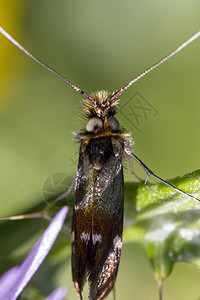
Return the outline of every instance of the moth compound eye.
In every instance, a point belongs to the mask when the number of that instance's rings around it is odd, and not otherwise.
[[[94,132],[98,131],[103,128],[103,123],[101,119],[96,117],[94,117],[90,119],[86,125],[86,130],[89,132]]]
[[[118,121],[115,117],[111,116],[107,119],[108,124],[112,131],[113,130],[114,131],[119,130],[119,122]]]

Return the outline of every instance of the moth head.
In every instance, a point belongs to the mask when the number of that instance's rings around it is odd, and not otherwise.
[[[113,94],[107,91],[99,91],[94,93],[90,96],[95,100],[92,103],[89,99],[85,99],[83,105],[84,103],[84,111],[88,119],[89,119],[86,125],[86,131],[92,133],[96,133],[102,130],[118,131],[119,129],[119,123],[117,119],[113,116],[116,114],[118,108],[119,100],[110,101],[111,98]]]
[[[104,128],[105,129],[109,129],[110,131],[114,131],[114,132],[119,130],[119,123],[117,119],[113,116],[109,116],[107,119],[106,117],[103,121],[102,119],[98,117],[94,117],[90,118],[86,125],[86,128],[87,132],[94,133],[98,132]]]
[[[85,99],[83,105],[84,103],[84,112],[89,120],[88,121],[86,125],[86,128],[87,132],[93,133],[98,132],[104,129],[107,129],[111,131],[118,131],[119,129],[119,123],[117,119],[113,116],[116,114],[118,108],[119,100],[110,101],[111,98],[113,94],[107,91],[102,90],[104,91],[99,91],[92,94],[91,97],[95,100],[92,103],[89,99]]]

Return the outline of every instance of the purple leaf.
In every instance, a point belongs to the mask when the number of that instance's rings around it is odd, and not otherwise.
[[[0,300],[13,300],[17,298],[40,266],[43,261],[47,255],[54,243],[58,235],[61,230],[65,220],[69,208],[65,206],[55,215],[51,222],[46,229],[40,239],[35,246],[28,255],[21,265],[13,268],[6,272],[0,279]]]
[[[58,288],[51,293],[45,300],[60,300],[64,299],[65,296],[67,292],[67,289],[64,287],[62,286]]]

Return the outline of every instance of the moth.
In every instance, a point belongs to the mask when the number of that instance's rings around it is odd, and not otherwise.
[[[191,195],[170,184],[155,174],[132,152],[132,147],[134,142],[130,133],[126,133],[120,128],[120,124],[115,116],[119,103],[119,96],[134,83],[180,51],[186,46],[200,36],[200,31],[193,36],[168,55],[129,82],[124,88],[112,93],[103,90],[93,93],[91,96],[82,90],[34,56],[23,47],[4,30],[0,26],[0,32],[22,51],[38,63],[64,81],[84,97],[84,112],[88,120],[86,124],[85,132],[77,133],[76,136],[80,145],[78,166],[74,189],[75,191],[72,224],[72,232],[71,236],[72,246],[72,275],[75,288],[80,299],[83,299],[82,293],[85,282],[88,278],[90,289],[89,296],[89,300],[104,299],[114,287],[119,265],[122,246],[123,220],[124,194],[123,162],[128,158],[131,158],[137,161],[146,172],[145,184],[149,176],[152,176],[180,193],[184,194],[197,201],[198,199]]]

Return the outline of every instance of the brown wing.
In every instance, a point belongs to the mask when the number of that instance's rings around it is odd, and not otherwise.
[[[121,251],[122,241],[123,219],[123,181],[122,150],[120,144],[117,156],[113,150],[111,137],[100,140],[95,139],[90,144],[88,149],[80,154],[76,183],[75,192],[74,210],[72,226],[72,271],[74,284],[81,300],[82,298],[81,293],[87,276],[90,284],[90,300],[102,299],[110,292],[114,285],[117,273]]]

